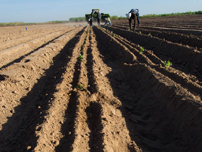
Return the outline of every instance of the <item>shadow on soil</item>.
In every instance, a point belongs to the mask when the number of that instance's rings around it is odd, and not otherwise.
[[[49,105],[53,99],[53,94],[57,91],[55,87],[59,82],[60,84],[62,80],[61,76],[65,71],[68,61],[71,59],[67,57],[72,55],[73,50],[81,35],[83,33],[84,29],[75,35],[76,36],[68,42],[58,55],[53,59],[53,63],[47,71],[46,69],[44,76],[40,78],[29,93],[25,97],[21,98],[21,105],[15,108],[15,113],[8,119],[7,123],[3,125],[3,128],[0,133],[0,151],[19,151],[17,152],[26,151],[33,151],[37,144],[37,138],[35,133],[36,127],[40,124],[45,120],[44,116],[46,115],[46,110],[49,110]],[[31,146],[31,148],[27,149],[28,146]],[[74,97],[74,92],[73,94],[72,101]],[[38,131],[42,128],[38,128],[37,131]]]
[[[88,84],[88,88],[87,88],[91,93],[92,94],[96,92],[97,92],[97,88],[95,82],[95,80],[93,76],[94,76],[93,69],[93,62],[92,49],[89,47],[87,51],[87,62],[86,64],[88,73],[87,74],[88,80],[89,80]]]
[[[103,128],[101,120],[101,110],[102,108],[100,104],[96,102],[91,102],[89,107],[86,108],[86,113],[88,117],[87,122],[88,125],[90,130],[91,130],[90,134],[90,138],[89,142],[90,152],[102,152],[104,147],[103,142],[103,134],[101,133]]]
[[[58,152],[67,151],[71,151],[72,149],[72,145],[75,139],[75,121],[77,108],[78,102],[78,95],[76,91],[72,91],[71,90],[70,95],[71,93],[70,98],[67,110],[65,112],[65,116],[66,120],[62,126],[61,131],[64,137],[60,140],[60,144],[56,147],[55,151]],[[70,84],[72,84],[72,88],[76,88],[78,83],[79,83],[79,79],[81,66],[81,62],[78,58],[74,68],[75,70],[73,78],[73,82]]]

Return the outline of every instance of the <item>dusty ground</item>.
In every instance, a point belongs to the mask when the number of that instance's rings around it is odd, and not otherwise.
[[[114,22],[112,27],[103,28],[98,26],[88,27],[85,23],[73,24],[43,25],[27,26],[28,31],[23,27],[0,27],[0,33],[0,141],[0,152],[17,152],[32,151],[49,152],[53,151],[60,152],[66,151],[83,152],[88,151],[95,152],[104,151],[109,152],[146,151],[201,151],[202,129],[202,59],[202,36],[201,31],[202,15],[190,16],[141,19],[141,27],[134,32],[128,31],[128,20],[123,20],[118,22]],[[171,61],[173,66],[165,67],[164,61]],[[139,51],[144,46],[144,52]],[[81,53],[83,59],[78,58]]]

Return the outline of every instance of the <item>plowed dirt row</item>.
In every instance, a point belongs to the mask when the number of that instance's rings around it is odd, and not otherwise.
[[[32,37],[39,36],[37,37],[41,36],[56,32],[57,31],[62,31],[66,29],[71,26],[68,24],[58,24],[57,25],[51,24],[49,24],[45,25],[30,25],[24,26],[4,27],[0,27],[0,35],[1,33],[0,42],[2,44],[5,44],[1,42],[9,43],[7,42],[16,42],[12,40],[16,40],[29,37],[32,36]],[[26,27],[27,29],[27,30],[25,29]]]
[[[201,52],[202,50],[202,39],[200,37],[192,35],[192,33],[191,33],[188,35],[183,34],[179,33],[171,32],[162,31],[161,29],[155,30],[153,28],[153,30],[145,28],[146,27],[141,27],[136,30],[138,33],[143,34],[149,35],[160,38],[166,41],[166,40],[169,41],[176,43],[179,43],[181,45],[187,45],[195,48],[200,50]],[[114,27],[123,28],[121,29],[125,30],[123,29],[128,30],[128,25],[121,26],[119,25],[120,26],[115,25]]]
[[[142,18],[140,18],[141,26],[141,28],[146,29],[153,30],[164,31],[173,33],[173,32],[181,34],[190,36],[191,34],[192,36],[194,35],[199,37],[202,38],[202,16],[200,15],[184,15],[182,16],[176,16],[160,17]],[[128,19],[124,20],[113,21],[113,25],[123,25],[128,27]],[[191,41],[190,39],[189,41]]]
[[[30,49],[30,53],[19,54],[14,61],[5,62],[0,70],[0,151],[16,152],[32,151],[55,152],[71,151],[76,152],[80,151],[85,152],[104,151],[109,152],[146,151],[201,151],[202,113],[201,108],[202,104],[201,97],[202,87],[200,61],[201,52],[191,47],[180,45],[178,43],[163,40],[157,37],[127,31],[120,26],[108,27],[107,30],[99,26],[87,27],[83,27],[70,28],[64,33],[44,44],[36,49]],[[164,60],[169,60],[173,63],[172,67],[164,68]],[[143,54],[139,51],[141,47],[145,48]]]
[[[1,47],[1,50],[7,49],[17,45],[19,45],[23,43],[24,43],[28,42],[26,43],[32,42],[33,44],[34,39],[38,39],[41,37],[45,38],[44,37],[47,39],[46,41],[49,39],[47,38],[51,36],[52,35],[56,35],[54,36],[61,35],[63,33],[67,32],[67,27],[66,30],[61,31],[60,29],[60,31],[52,32],[48,31],[51,33],[45,34],[43,32],[43,36],[41,33],[33,34],[28,35],[30,36],[23,37],[16,39],[6,42],[4,42],[0,43]],[[68,27],[68,30],[71,30],[71,28],[69,29]]]
[[[179,45],[178,43],[174,43],[160,39],[157,37],[153,37],[146,35],[141,34],[123,30],[119,28],[113,27],[107,27],[107,29],[108,29],[114,33],[119,35],[125,38],[129,41],[142,47],[149,50],[157,56],[163,61],[171,61],[173,64],[172,68],[173,67],[185,73],[191,77],[197,82],[201,85],[202,77],[202,70],[201,66],[202,64],[201,60],[202,56],[202,52],[188,46]]]
[[[59,38],[54,41],[47,46],[41,49],[25,58],[25,60],[21,62],[8,67],[7,69],[4,69],[3,75],[6,76],[5,80],[1,80],[1,129],[0,141],[2,150],[11,151],[25,151],[31,142],[31,146],[36,144],[36,137],[34,136],[37,125],[43,122],[44,117],[46,108],[48,108],[52,97],[55,90],[55,85],[60,82],[61,76],[67,63],[70,59],[71,54],[75,44],[79,39],[82,32],[78,33],[81,29],[81,28],[76,29],[76,30],[66,34]]]
[[[159,72],[148,63],[140,63],[144,62],[140,57],[140,55],[134,56],[132,52],[126,46],[121,44],[113,36],[106,36],[106,34],[95,28],[95,33],[97,37],[98,45],[101,54],[105,56],[104,60],[107,65],[112,68],[112,73],[108,76],[111,81],[111,85],[115,94],[118,96],[122,103],[122,113],[125,114],[125,117],[130,134],[133,140],[140,146],[145,145],[142,147],[150,151],[172,151],[170,150],[181,151],[186,150],[187,147],[190,150],[196,146],[198,151],[201,147],[197,143],[198,141],[191,136],[196,133],[200,132],[198,127],[195,128],[191,121],[193,115],[194,115],[196,124],[201,124],[201,120],[197,119],[201,116],[201,99],[187,91],[187,89],[178,84],[169,77],[160,71]],[[201,135],[199,135],[195,138],[201,139]],[[125,109],[123,108],[125,104]],[[185,123],[186,125],[182,127]]]

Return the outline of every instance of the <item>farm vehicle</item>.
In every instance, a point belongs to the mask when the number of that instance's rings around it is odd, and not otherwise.
[[[100,21],[105,21],[105,17],[106,18],[111,16],[108,14],[100,13],[100,10],[98,9],[92,9],[92,10],[91,14],[85,14],[86,20],[92,27],[93,23],[93,22],[97,22],[98,24],[99,25],[100,25]]]

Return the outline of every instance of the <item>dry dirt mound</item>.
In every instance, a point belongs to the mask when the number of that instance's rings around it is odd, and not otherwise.
[[[156,29],[141,28],[141,32],[130,32],[124,24],[120,23],[112,27],[103,28],[98,26],[89,27],[85,26],[61,26],[62,30],[57,32],[57,27],[52,27],[48,34],[35,37],[24,38],[9,49],[0,51],[1,56],[0,79],[0,151],[38,151],[49,152],[54,151],[58,152],[67,151],[104,151],[108,152],[147,151],[200,151],[202,147],[200,143],[202,139],[201,94],[202,90],[201,47],[196,41],[201,42],[200,36],[195,35],[190,37],[185,34],[174,32],[170,33]],[[172,66],[164,67],[164,61],[172,61]],[[180,43],[186,36],[187,40],[180,44]]]

